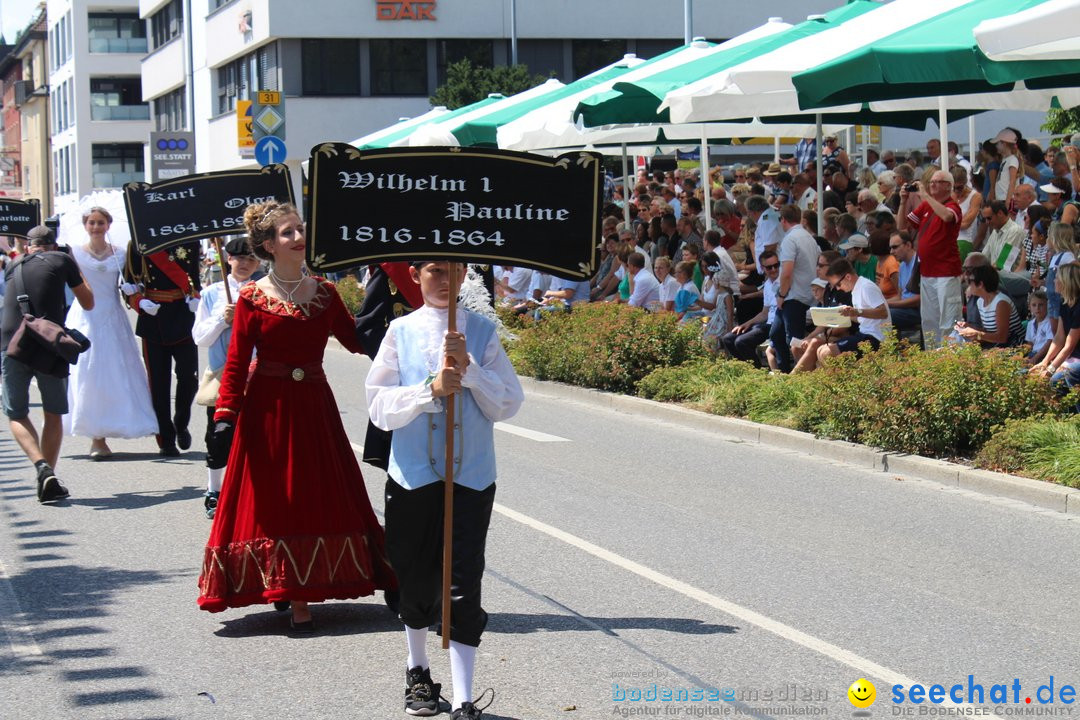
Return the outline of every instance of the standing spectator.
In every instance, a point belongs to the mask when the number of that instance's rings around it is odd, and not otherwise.
[[[890,238],[889,250],[899,263],[898,279],[901,292],[899,297],[888,301],[892,323],[899,330],[906,330],[920,327],[920,318],[919,271],[917,254],[910,235],[906,232],[894,232]]]
[[[1016,308],[1009,296],[999,290],[1000,278],[997,269],[990,264],[971,267],[969,278],[969,290],[976,299],[976,306],[981,328],[968,327],[964,321],[956,322],[956,330],[960,337],[970,342],[978,342],[985,348],[1017,346],[1024,338],[1024,329]]]
[[[36,371],[22,362],[7,355],[8,345],[24,318],[18,296],[25,293],[31,314],[63,325],[66,313],[65,287],[70,288],[80,306],[88,311],[94,307],[93,291],[82,276],[74,258],[57,250],[54,234],[48,226],[40,225],[29,230],[27,253],[9,265],[5,274],[5,297],[0,339],[3,354],[0,366],[2,377],[4,414],[8,417],[11,434],[29,460],[34,464],[37,475],[37,498],[40,503],[54,502],[69,497],[69,491],[61,484],[54,471],[59,455],[63,434],[62,416],[68,412],[67,379]],[[40,438],[29,416],[29,387],[35,379],[41,398],[44,424]]]
[[[928,192],[920,182],[916,184],[917,190],[924,199],[913,211],[898,218],[898,229],[903,230],[912,229],[915,233],[915,242],[920,264],[920,305],[924,342],[927,350],[936,349],[960,319],[961,301],[961,263],[957,242],[957,238],[962,214],[959,206],[951,196],[953,178],[947,171],[939,170],[932,175]],[[906,187],[901,190],[902,201],[906,201],[909,193]]]
[[[975,248],[975,242],[983,201],[981,194],[974,191],[968,183],[968,173],[963,167],[955,166],[951,171],[953,182],[953,198],[960,208],[961,212],[960,228],[958,234],[958,241],[961,260]]]
[[[766,198],[760,195],[751,195],[746,202],[746,207],[748,216],[755,226],[754,245],[756,270],[760,273],[764,274],[762,255],[769,250],[776,250],[784,234],[781,224],[779,212],[774,208],[770,207]]]
[[[793,157],[781,161],[784,163],[793,166],[797,172],[802,173],[816,162],[817,147],[815,138],[811,137],[807,137],[802,139],[795,145]]]
[[[827,175],[829,166],[837,166],[842,173],[846,174],[849,169],[850,161],[845,149],[840,146],[836,135],[827,135],[823,137],[822,166],[826,171]]]
[[[792,202],[805,211],[816,207],[816,190],[811,187],[809,179],[805,173],[799,173],[793,177],[792,184]]]
[[[771,326],[777,316],[776,294],[779,289],[779,280],[780,260],[775,250],[767,250],[760,258],[766,277],[762,290],[764,303],[761,311],[751,318],[735,327],[720,339],[729,354],[736,359],[757,362],[757,347],[769,337]]]
[[[1008,201],[1024,173],[1024,166],[1023,155],[1027,147],[1027,141],[1022,138],[1017,130],[1010,128],[1005,128],[995,137],[996,148],[1001,158],[1000,169],[997,179],[992,188],[990,201],[999,200]]]
[[[995,189],[1001,168],[1001,155],[994,140],[987,140],[981,145],[979,156],[983,166],[983,181],[980,189],[984,202],[990,200]]]
[[[989,234],[983,247],[982,251],[998,271],[1013,272],[1026,266],[1026,258],[1024,254],[1024,231],[1010,218],[1006,201],[994,200],[982,209],[982,217],[989,230]]]
[[[816,265],[820,250],[814,237],[801,226],[801,210],[796,205],[785,205],[781,212],[781,223],[785,233],[780,245],[779,257],[781,264],[779,287],[776,294],[777,312],[771,328],[770,339],[777,356],[778,367],[784,373],[790,372],[794,364],[790,346],[793,338],[802,339],[806,333],[806,315],[814,300],[810,285],[816,274]]]
[[[87,243],[72,246],[72,254],[95,298],[94,309],[87,310],[76,304],[68,315],[68,326],[81,332],[91,340],[91,347],[72,368],[68,383],[69,414],[64,418],[65,430],[68,434],[91,438],[89,456],[95,460],[102,460],[113,455],[106,438],[138,438],[157,434],[158,427],[145,377],[142,359],[118,290],[118,281],[124,265],[125,248],[114,246],[107,237],[112,218],[105,208],[93,207],[81,216],[87,235]],[[123,289],[133,293],[138,289],[129,285]]]

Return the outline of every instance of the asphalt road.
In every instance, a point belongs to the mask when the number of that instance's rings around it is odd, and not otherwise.
[[[477,690],[490,686],[498,693],[489,718],[707,717],[748,713],[762,717],[851,715],[846,688],[863,676],[878,687],[869,715],[881,718],[928,706],[892,707],[891,685],[968,683],[1022,683],[1020,705],[1053,675],[1056,689],[1079,682],[1080,583],[1073,564],[1080,548],[1080,526],[1067,515],[722,437],[692,428],[530,393],[520,414],[497,432],[499,476],[497,506],[490,533],[484,603],[492,618],[478,655]],[[287,616],[260,607],[209,614],[196,609],[196,579],[209,526],[200,509],[205,472],[199,451],[171,460],[158,459],[152,439],[114,442],[115,460],[90,462],[87,439],[67,438],[58,472],[73,493],[70,502],[53,508],[37,505],[30,467],[5,430],[0,441],[0,718],[400,718],[406,643],[399,624],[376,597],[314,607],[318,636],[301,639],[286,636]],[[350,438],[362,443],[366,417],[361,385],[368,362],[331,348],[325,361]],[[381,511],[384,474],[365,465],[365,481],[375,509]],[[449,661],[432,637],[430,649],[435,678],[449,685]],[[633,700],[669,691],[672,701]]]

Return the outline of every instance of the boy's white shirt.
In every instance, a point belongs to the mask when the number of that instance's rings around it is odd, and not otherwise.
[[[391,431],[405,426],[424,413],[442,412],[442,399],[433,397],[430,382],[402,387],[398,367],[398,351],[394,326],[399,323],[418,324],[429,343],[419,350],[425,354],[430,373],[437,372],[445,352],[448,310],[425,305],[415,311],[392,322],[369,371],[365,385],[369,414],[374,426]],[[524,394],[515,372],[500,343],[497,333],[493,332],[480,360],[470,354],[468,367],[462,377],[462,386],[469,389],[481,412],[493,422],[509,419],[518,411],[524,399]],[[457,324],[460,332],[466,328],[468,311],[458,309]]]

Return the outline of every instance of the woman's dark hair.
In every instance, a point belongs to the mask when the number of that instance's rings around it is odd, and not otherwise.
[[[661,235],[663,235],[661,223],[661,219],[654,215],[649,222],[648,234],[650,239],[655,240]]]
[[[1041,220],[1050,218],[1052,215],[1051,211],[1040,204],[1036,203],[1032,203],[1027,209],[1027,218],[1026,223],[1028,227],[1024,229],[1030,229],[1037,222]]]
[[[869,248],[872,254],[878,256],[886,256],[890,254],[890,250],[889,246],[891,233],[887,230],[883,229],[877,229],[870,233],[869,238]]]
[[[710,229],[703,235],[703,244],[706,243],[715,247],[720,247],[722,238],[718,230]]]
[[[1011,127],[1006,127],[1005,129],[1013,132],[1017,139],[1016,146],[1022,158],[1025,158],[1029,145],[1028,141],[1022,137],[1021,133],[1018,129]]]
[[[993,265],[988,264],[986,265],[981,265],[970,268],[970,280],[972,284],[982,285],[985,291],[992,293],[997,292],[1000,282],[1000,277],[998,271]]]
[[[701,256],[701,263],[706,267],[714,267],[720,265],[720,259],[717,253],[712,251],[710,251]]]
[[[988,139],[982,143],[981,147],[982,151],[991,157],[1000,160],[1000,154],[997,149],[996,144],[993,139]]]

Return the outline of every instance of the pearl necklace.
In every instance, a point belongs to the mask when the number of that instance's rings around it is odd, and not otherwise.
[[[298,290],[306,277],[302,275],[300,279],[293,281],[282,280],[272,268],[269,273],[269,277],[276,287],[286,298],[286,302],[294,306],[296,305],[293,299],[294,294]],[[293,284],[292,290],[287,290],[284,286],[288,284]]]

